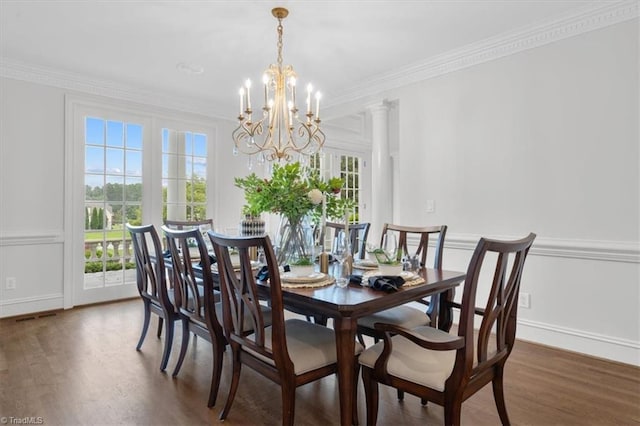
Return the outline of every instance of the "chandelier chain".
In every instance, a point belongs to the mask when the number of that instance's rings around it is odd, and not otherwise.
[[[279,24],[277,28],[278,36],[277,49],[278,53],[277,62],[279,68],[282,68],[282,61],[283,63],[282,54],[282,50],[283,44],[282,40],[283,36],[283,32],[282,19],[278,19],[279,23]]]

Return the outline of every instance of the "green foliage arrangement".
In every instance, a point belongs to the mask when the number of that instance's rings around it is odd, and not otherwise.
[[[243,208],[243,213],[256,216],[264,212],[284,215],[292,222],[297,222],[309,213],[316,221],[322,215],[322,196],[326,195],[326,205],[327,217],[333,219],[343,218],[345,209],[353,209],[352,201],[338,197],[344,184],[343,180],[337,177],[324,180],[320,177],[318,170],[303,167],[297,162],[282,165],[274,164],[271,179],[259,178],[255,173],[243,178],[235,178],[235,185],[244,190],[246,203]]]

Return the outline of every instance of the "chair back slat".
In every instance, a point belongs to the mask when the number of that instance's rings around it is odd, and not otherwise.
[[[165,266],[159,237],[157,232],[152,224],[139,226],[135,226],[130,224],[125,225],[131,236],[136,265],[137,286],[141,296],[151,299],[164,306],[170,306],[171,302],[168,295],[165,276]]]
[[[190,317],[194,320],[205,324],[209,327],[220,328],[215,311],[215,285],[211,271],[211,263],[206,245],[201,232],[198,228],[194,228],[183,230],[176,230],[163,226],[163,231],[167,241],[172,261],[172,269],[175,286],[176,304],[181,313]]]
[[[445,238],[447,229],[447,225],[438,226],[416,227],[386,223],[383,227],[380,244],[382,246],[385,236],[389,233],[396,233],[398,237],[398,248],[397,261],[401,260],[403,256],[419,257],[421,266],[426,266],[429,243],[430,236],[437,237],[434,250],[434,257],[433,268],[438,269],[442,269],[442,258]],[[412,235],[418,237],[419,241],[414,251],[410,250],[409,245],[409,239]]]
[[[366,222],[362,222],[358,223],[349,223],[349,238],[353,255],[358,254],[359,259],[364,259],[366,255],[366,247],[368,235],[370,227],[370,223]],[[339,238],[344,232],[345,225],[343,223],[327,222],[325,225],[328,230],[333,228],[333,234],[331,237],[331,252],[335,251]]]
[[[498,362],[505,360],[512,350],[515,338],[518,296],[525,260],[536,235],[532,233],[525,238],[514,241],[499,241],[482,238],[478,243],[468,267],[462,299],[458,335],[464,337],[467,344],[463,357],[460,350],[456,363],[464,363],[465,367],[461,369],[467,372],[470,378]],[[476,308],[476,299],[479,282],[486,281],[491,283],[486,300],[484,310]],[[474,357],[474,318],[477,314],[481,317]],[[481,269],[492,271],[490,276],[483,275]]]
[[[277,260],[269,236],[230,237],[210,231],[209,235],[218,261],[218,269],[224,308],[224,329],[230,343],[240,345],[257,353],[264,357],[272,359],[278,368],[292,371],[293,367],[287,351],[284,328],[284,313],[280,278]],[[268,297],[271,308],[271,341],[267,342],[265,332],[265,320],[263,311],[260,307],[260,294],[256,278],[257,271],[253,269],[250,252],[264,252],[269,279],[269,292]],[[240,270],[234,269],[230,254],[232,250],[237,250],[240,262]],[[255,331],[247,336],[246,331],[249,326]],[[247,324],[248,319],[252,324]]]

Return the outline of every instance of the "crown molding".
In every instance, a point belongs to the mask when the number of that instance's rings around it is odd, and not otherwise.
[[[377,96],[387,91],[497,59],[605,27],[633,19],[638,17],[639,5],[637,0],[627,0],[587,9],[523,28],[481,41],[427,60],[419,62],[364,80],[359,84],[340,91],[340,94],[331,94],[327,98],[332,101],[326,104],[326,109],[366,98]]]
[[[637,18],[639,7],[637,0],[628,0],[586,10],[481,41],[422,62],[418,62],[365,80],[330,97],[331,101],[326,107],[331,108],[357,100],[377,95],[386,91],[476,65],[618,23]],[[223,120],[229,120],[228,113],[217,111],[212,104],[201,99],[159,93],[121,84],[107,80],[90,78],[76,73],[32,65],[5,57],[0,57],[0,77],[46,85],[111,98],[183,112],[199,114]]]
[[[214,108],[212,104],[201,99],[159,93],[155,91],[146,90],[102,79],[91,78],[77,73],[28,64],[11,58],[0,57],[0,76],[7,78],[39,84],[83,93],[111,98],[167,109],[207,116],[225,120],[229,120],[229,118]]]

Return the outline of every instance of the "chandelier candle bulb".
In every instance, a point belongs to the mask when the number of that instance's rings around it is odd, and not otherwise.
[[[291,77],[289,81],[290,83],[291,91],[291,95],[292,99],[291,99],[293,106],[295,106],[296,90],[296,79],[295,77]]]
[[[244,93],[244,89],[242,88],[239,89],[240,103],[240,116],[243,116],[243,105]]]
[[[311,84],[308,84],[307,87],[307,114],[311,114],[311,94],[313,89]]]
[[[315,96],[316,100],[316,121],[319,121],[320,116],[319,115],[319,108],[321,96],[322,96],[320,92],[317,92]]]
[[[245,83],[246,91],[246,96],[247,110],[251,110],[250,94],[251,82],[248,78]]]
[[[263,75],[264,91],[264,104],[266,108],[268,105],[268,87],[269,79],[267,75],[265,75],[267,74]]]

